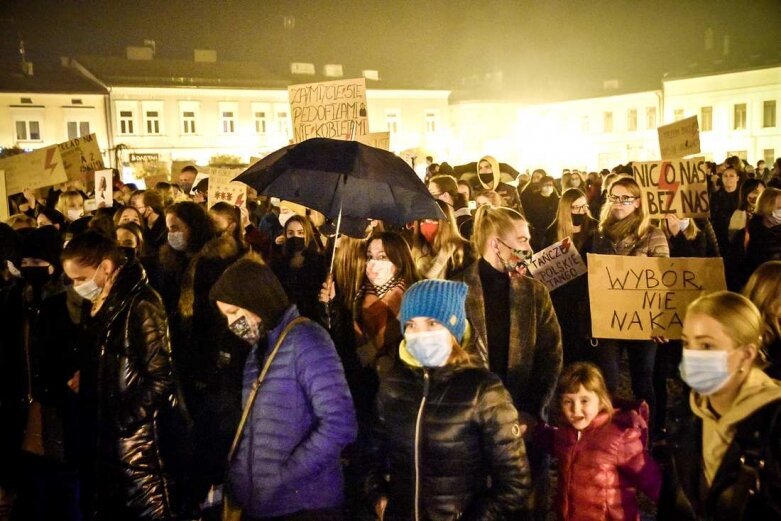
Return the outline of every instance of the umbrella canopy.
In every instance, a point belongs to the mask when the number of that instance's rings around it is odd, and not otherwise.
[[[319,211],[334,220],[341,213],[344,218],[364,219],[373,218],[400,225],[423,218],[445,219],[443,213],[416,174],[403,160],[390,152],[356,142],[321,138],[314,138],[277,150],[253,165],[234,179],[248,185],[265,195],[295,202]]]

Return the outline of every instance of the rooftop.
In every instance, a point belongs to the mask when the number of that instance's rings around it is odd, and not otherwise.
[[[65,67],[58,63],[41,62],[32,63],[32,75],[24,74],[20,62],[6,62],[0,63],[0,92],[31,93],[57,93],[104,94],[106,89],[73,69]]]

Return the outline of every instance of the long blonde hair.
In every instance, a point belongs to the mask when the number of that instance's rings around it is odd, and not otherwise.
[[[773,309],[777,306],[781,308],[781,261],[768,261],[759,266],[752,274],[743,290],[742,294],[755,304],[764,318],[766,334],[764,338],[766,346],[774,341],[781,341],[781,323],[778,314],[781,310]]]
[[[466,259],[466,254],[465,250],[470,245],[460,234],[453,208],[449,205],[441,201],[437,200],[436,202],[442,210],[446,217],[444,220],[438,220],[437,234],[432,244],[428,244],[426,240],[420,232],[420,221],[415,222],[413,227],[412,248],[418,252],[435,256],[444,249],[452,252],[450,262],[454,270],[458,270],[462,268]]]
[[[350,310],[363,284],[366,265],[366,258],[365,253],[367,241],[363,239],[357,239],[342,235],[339,239],[339,244],[335,251],[334,270],[334,280],[343,304]]]
[[[608,196],[610,196],[614,186],[623,186],[634,197],[640,201],[640,205],[634,211],[639,218],[637,223],[630,232],[635,235],[638,239],[644,237],[650,226],[650,218],[645,203],[641,196],[641,190],[639,185],[632,177],[619,177],[612,182],[608,189]],[[600,217],[599,230],[604,233],[606,227],[617,222],[612,219],[612,210],[613,204],[608,202],[603,207]]]

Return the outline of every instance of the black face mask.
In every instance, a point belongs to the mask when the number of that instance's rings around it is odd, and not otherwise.
[[[286,239],[286,246],[287,250],[291,253],[295,253],[303,251],[305,248],[305,243],[304,238],[300,237],[291,237]]]
[[[48,266],[32,266],[28,267],[22,267],[20,270],[23,278],[31,285],[35,287],[41,287],[49,281],[51,277]]]
[[[494,177],[492,173],[482,173],[478,175],[480,180],[483,184],[493,184],[494,180]]]
[[[128,261],[130,261],[136,258],[137,254],[135,248],[127,246],[121,246],[120,249],[123,253]]]
[[[586,214],[578,213],[579,214],[572,213],[571,216],[573,225],[576,226],[580,226],[585,222]]]

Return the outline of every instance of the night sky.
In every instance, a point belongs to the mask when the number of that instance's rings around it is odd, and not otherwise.
[[[146,0],[120,1],[90,0],[74,1],[1,0],[4,56],[13,56],[18,31],[25,40],[29,59],[45,60],[62,55],[99,54],[123,55],[125,45],[141,45],[144,39],[156,40],[160,57],[192,59],[192,48],[216,48],[220,60],[259,61],[271,68],[284,69],[290,61],[344,64],[346,69],[376,68],[385,76],[456,88],[471,76],[502,70],[508,86],[529,84],[529,78],[551,78],[567,83],[588,76],[658,80],[663,73],[694,69],[702,63],[719,59],[725,33],[729,35],[730,54],[722,64],[734,68],[781,63],[781,0],[733,1],[666,0],[512,1],[445,1],[405,2],[362,0],[323,1],[233,0],[216,1]],[[705,29],[712,27],[716,49],[705,54]],[[285,29],[285,16],[294,18],[294,27]]]

